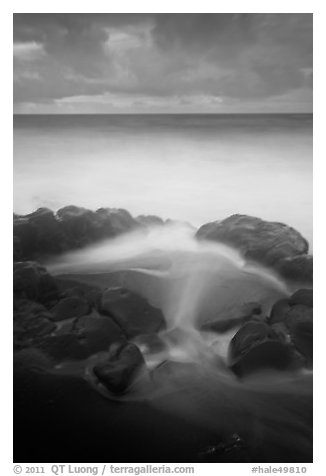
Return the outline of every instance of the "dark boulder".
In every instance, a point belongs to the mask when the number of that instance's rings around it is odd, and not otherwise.
[[[23,255],[22,250],[21,243],[20,239],[16,236],[14,236],[13,239],[13,259],[14,261],[18,261],[22,260]]]
[[[101,301],[102,296],[102,292],[99,287],[88,284],[80,281],[58,277],[56,279],[61,298],[70,297],[79,297],[85,299],[89,303],[90,307],[94,308],[99,309]]]
[[[285,323],[290,330],[294,326],[299,322],[313,322],[313,308],[309,306],[306,306],[301,304],[297,304],[292,306],[285,316]]]
[[[103,228],[111,231],[113,236],[121,234],[130,231],[139,227],[138,221],[134,219],[130,213],[126,210],[122,209],[108,208],[101,208],[96,210],[96,214],[101,223]]]
[[[289,257],[282,259],[277,263],[276,268],[279,273],[286,278],[295,281],[299,281],[303,283],[313,283],[313,256],[304,254],[292,257]]]
[[[101,384],[103,384],[110,392],[117,393],[123,393],[129,388],[140,373],[145,370],[145,363],[142,354],[136,345],[129,343],[125,344],[118,344],[112,346],[110,354],[107,359],[100,362],[95,365],[93,370],[95,375]]]
[[[102,237],[101,227],[98,222],[96,214],[90,210],[80,207],[70,205],[58,210],[57,215],[61,229],[65,235],[69,248],[78,248],[86,245]]]
[[[230,342],[229,353],[229,366],[237,375],[242,376],[267,368],[273,368],[279,370],[287,370],[296,366],[294,355],[290,346],[279,338],[276,332],[269,326],[265,323],[261,322],[248,322],[242,326]]]
[[[157,332],[165,327],[165,321],[162,312],[158,309],[150,305],[146,299],[126,289],[117,287],[107,289],[102,295],[101,312],[112,317],[125,333],[128,339],[141,334],[148,334]]]
[[[290,304],[288,299],[284,298],[279,300],[275,303],[274,304],[271,310],[270,315],[268,319],[269,324],[275,324],[278,322],[283,322],[285,319],[286,315],[289,311],[291,308]]]
[[[111,344],[118,342],[126,342],[124,334],[120,328],[112,319],[106,316],[104,317],[94,312],[94,315],[84,316],[77,320],[74,326],[74,331],[82,342],[86,345],[90,355],[102,351],[108,350]]]
[[[38,233],[37,228],[34,224],[30,223],[28,219],[24,218],[15,218],[13,224],[13,235],[15,240],[16,238],[16,243],[19,242],[20,256],[26,259],[31,259],[34,255],[37,250],[37,239]]]
[[[72,297],[67,297],[59,301],[51,310],[54,320],[59,321],[66,319],[77,317],[80,317],[88,313],[90,309],[88,302],[84,299],[80,297],[74,296],[70,296]]]
[[[60,362],[64,360],[81,360],[86,358],[90,355],[87,347],[83,341],[74,333],[69,334],[53,335],[43,337],[34,341],[34,346],[40,350],[45,354],[54,360]]]
[[[15,297],[25,298],[45,303],[49,302],[52,299],[56,299],[58,295],[58,289],[55,280],[47,271],[45,267],[39,265],[38,263],[30,261],[26,261],[22,262],[18,262],[14,263],[13,278],[13,286]]]
[[[303,238],[301,234],[294,229],[282,223],[265,221],[258,218],[245,215],[233,215],[226,219],[210,223],[204,225],[198,230],[196,235],[198,239],[203,239],[217,241],[236,248],[248,259],[256,261],[265,265],[273,267],[281,273],[285,269],[279,264],[285,260],[291,259],[308,253],[308,242]],[[300,279],[302,276],[295,276],[295,279]]]
[[[309,307],[313,307],[313,290],[311,289],[300,289],[294,293],[289,299],[289,303],[291,306],[294,305],[299,304],[304,305]]]
[[[34,212],[27,215],[24,218],[28,220],[35,228],[37,232],[36,245],[36,249],[39,254],[49,254],[58,253],[66,249],[66,242],[64,234],[60,227],[60,225],[53,211],[47,208],[39,208]]]
[[[31,344],[35,338],[47,335],[54,331],[56,327],[52,320],[53,315],[41,304],[25,299],[18,299],[14,302],[13,319],[13,324],[14,344],[15,348],[25,347]]]
[[[307,365],[311,367],[313,360],[313,320],[300,320],[295,323],[291,326],[290,333],[291,339],[294,345],[299,352],[305,357]]]
[[[306,289],[301,289],[294,293],[289,299],[281,300],[274,304],[268,321],[272,326],[274,330],[282,333],[305,359],[305,365],[311,366],[313,358],[313,294],[312,290]]]
[[[136,217],[136,220],[142,225],[147,226],[145,227],[154,226],[160,226],[164,225],[164,223],[163,219],[157,216],[153,215],[140,215]]]
[[[219,317],[218,319],[206,322],[199,328],[203,331],[210,331],[219,333],[223,333],[235,327],[239,326],[245,322],[254,318],[258,318],[262,319],[261,315],[262,311],[261,304],[252,302],[254,303],[244,303],[238,310],[237,315],[225,316]]]

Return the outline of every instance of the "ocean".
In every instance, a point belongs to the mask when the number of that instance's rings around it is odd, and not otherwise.
[[[54,210],[70,204],[86,207],[94,210],[100,207],[126,208],[134,215],[149,214],[188,222],[197,227],[207,222],[222,219],[236,213],[253,215],[263,219],[283,222],[299,230],[312,245],[312,114],[204,114],[177,115],[160,114],[156,115],[14,115],[14,213],[25,214],[39,207],[48,207]]]

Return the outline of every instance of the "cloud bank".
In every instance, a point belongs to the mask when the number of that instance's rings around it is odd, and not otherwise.
[[[43,113],[181,112],[311,112],[312,105],[312,14],[292,14],[14,14],[14,112],[19,113],[38,112]]]

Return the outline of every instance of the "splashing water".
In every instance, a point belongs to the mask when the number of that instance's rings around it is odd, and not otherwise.
[[[108,273],[128,271],[124,278],[126,287],[146,297],[151,304],[161,309],[167,321],[168,331],[163,337],[174,360],[197,361],[203,354],[207,356],[207,349],[220,353],[221,357],[225,358],[227,346],[231,336],[227,334],[219,338],[200,333],[198,329],[204,322],[222,319],[229,319],[239,316],[239,309],[247,302],[259,302],[266,313],[276,299],[289,294],[286,284],[272,272],[256,264],[247,263],[237,250],[220,243],[199,241],[195,239],[193,228],[188,225],[174,224],[153,227],[145,231],[137,231],[76,251],[68,253],[47,265],[52,274],[102,275],[104,284]],[[176,338],[178,331],[180,338]]]
[[[237,329],[232,329],[222,335],[199,331],[201,324],[207,321],[237,317],[242,305],[249,302],[259,302],[265,316],[275,301],[294,291],[270,270],[257,264],[247,263],[237,251],[223,244],[195,240],[193,229],[186,225],[172,224],[152,228],[146,231],[137,231],[65,255],[47,265],[52,274],[101,275],[105,284],[108,273],[125,272],[123,285],[147,298],[151,304],[161,309],[167,321],[167,330],[160,335],[165,344],[165,350],[153,356],[141,346],[148,367],[153,369],[154,386],[141,383],[130,393],[118,398],[125,401],[145,399],[163,410],[190,418],[200,425],[227,434],[236,430],[253,446],[264,445],[268,447],[267,454],[282,454],[285,459],[295,446],[309,460],[311,449],[310,409],[311,387],[311,374],[282,374],[270,371],[239,381],[228,369],[226,363],[228,345]]]

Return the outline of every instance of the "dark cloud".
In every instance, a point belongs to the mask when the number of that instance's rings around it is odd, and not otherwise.
[[[219,102],[234,104],[244,101],[254,101],[263,108],[264,99],[287,95],[300,102],[300,90],[305,99],[312,84],[312,14],[14,14],[14,100],[16,104],[60,101],[64,98],[84,96],[89,103],[92,96],[107,95],[128,98],[137,105],[171,98],[178,96],[181,104],[188,104],[193,96],[211,97],[213,102],[218,96]]]

